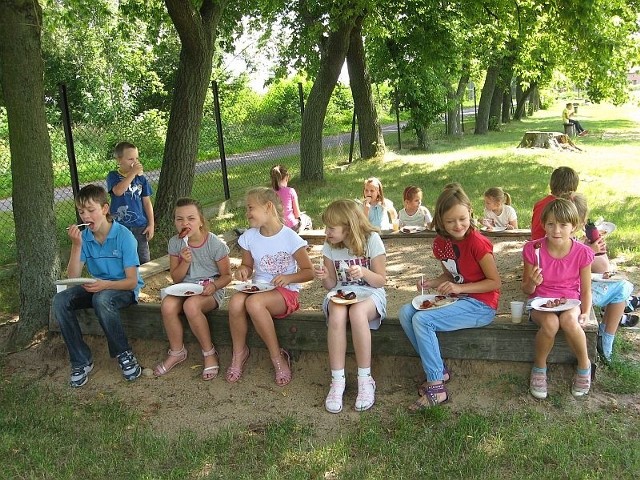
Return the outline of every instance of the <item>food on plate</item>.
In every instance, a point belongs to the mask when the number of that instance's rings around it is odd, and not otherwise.
[[[420,308],[423,309],[427,309],[432,307],[435,306],[435,303],[427,299],[428,300],[424,300],[420,305]]]
[[[250,286],[246,286],[243,290],[243,292],[256,292],[260,291],[260,288],[258,286],[254,285]]]
[[[336,297],[340,299],[347,300],[352,300],[356,299],[356,293],[354,292],[346,292],[340,289],[336,291],[335,296]]]
[[[438,295],[434,296],[433,300],[426,299],[420,303],[420,309],[428,309],[434,307],[438,307],[446,305],[452,303],[456,300],[457,296],[456,294],[452,294],[448,295]]]
[[[540,305],[540,307],[545,308],[554,308],[558,307],[567,303],[567,299],[564,297],[560,297],[562,298],[551,299],[547,300],[544,304]]]
[[[195,292],[193,291],[185,291],[184,294],[186,296],[195,295]]]
[[[607,271],[602,274],[602,279],[607,280],[605,279],[609,279],[612,277],[617,273],[613,271]]]
[[[187,236],[190,231],[190,228],[188,227],[184,227],[180,232],[178,235],[180,239],[182,239]]]

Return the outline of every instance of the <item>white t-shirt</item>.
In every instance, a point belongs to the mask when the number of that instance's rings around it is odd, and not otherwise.
[[[182,281],[188,283],[197,283],[206,279],[221,276],[216,262],[229,255],[229,248],[222,240],[212,233],[210,231],[208,235],[200,245],[196,246],[191,246],[192,261],[185,277]],[[185,245],[184,240],[175,235],[171,237],[168,243],[168,254],[171,256],[179,256],[180,251]]]
[[[399,220],[399,224],[400,228],[407,226],[423,227],[429,225],[432,221],[432,217],[430,212],[426,206],[420,205],[416,212],[412,215],[407,214],[405,208],[401,209],[398,214]]]
[[[293,256],[296,251],[307,245],[307,241],[303,240],[298,234],[291,229],[284,226],[277,234],[267,237],[260,234],[259,228],[251,228],[244,232],[237,240],[240,247],[250,252],[254,262],[254,282],[270,283],[275,276],[282,274],[292,274],[298,272],[298,266]],[[285,288],[296,292],[300,290],[300,284],[289,284]]]
[[[353,280],[348,276],[347,270],[348,266],[357,265],[371,269],[371,259],[381,255],[385,254],[385,248],[380,235],[376,232],[372,232],[369,237],[367,243],[364,257],[357,257],[346,248],[336,249],[331,247],[329,243],[325,242],[322,251],[323,255],[332,261],[336,270],[337,283],[336,287],[351,285],[368,285],[363,279]]]
[[[503,205],[502,213],[498,216],[490,210],[485,209],[483,218],[493,220],[494,227],[506,227],[512,221],[517,221],[517,215],[515,210],[512,206],[508,205]]]

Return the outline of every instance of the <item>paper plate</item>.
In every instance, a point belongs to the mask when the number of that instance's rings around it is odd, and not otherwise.
[[[604,274],[600,273],[592,273],[591,276],[592,281],[603,282],[607,283],[608,282],[618,282],[626,279],[616,271],[610,278],[604,278]]]
[[[411,234],[424,231],[426,230],[426,227],[422,226],[404,226],[399,230],[403,233],[407,234]]]
[[[616,225],[610,222],[602,222],[596,226],[601,233],[608,234],[612,233],[616,229]]]
[[[496,226],[489,228],[485,226],[483,226],[482,228],[481,226],[481,231],[488,232],[502,232],[507,230],[507,228],[505,227],[498,227]]]
[[[272,290],[276,287],[272,284],[261,282],[240,282],[233,286],[236,290],[247,294],[260,293]],[[253,287],[257,287],[259,290],[249,290]]]
[[[70,286],[81,285],[85,284],[94,283],[97,281],[95,278],[83,277],[73,278],[63,279],[55,281],[55,285],[63,285]]]
[[[328,298],[335,303],[343,305],[348,305],[360,302],[371,296],[372,292],[365,289],[357,289],[351,288],[347,286],[339,289],[346,293],[351,292],[356,292],[356,298],[349,300],[343,299],[336,296],[337,291],[332,291],[327,294],[327,298]]]
[[[432,310],[442,308],[451,305],[456,302],[460,298],[456,297],[443,296],[446,298],[442,299],[443,295],[427,294],[415,296],[412,302],[413,307],[419,310]],[[422,308],[422,303],[427,300],[433,303],[438,303],[428,308]],[[436,301],[436,297],[439,297],[440,299]]]
[[[165,292],[167,295],[180,296],[189,296],[198,295],[202,293],[204,289],[202,285],[197,284],[193,283],[179,283],[166,287]]]
[[[564,304],[556,307],[548,308],[542,306],[549,300],[555,300],[555,298],[544,297],[533,299],[530,306],[534,309],[539,311],[550,312],[557,312],[569,310],[581,304],[581,301],[576,299],[567,299],[567,302]]]

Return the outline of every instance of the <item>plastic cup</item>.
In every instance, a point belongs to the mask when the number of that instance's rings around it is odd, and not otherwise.
[[[510,301],[511,315],[512,323],[521,323],[524,310],[524,302],[520,301]]]
[[[398,219],[394,219],[392,225],[393,231],[395,232],[399,231],[399,221]]]

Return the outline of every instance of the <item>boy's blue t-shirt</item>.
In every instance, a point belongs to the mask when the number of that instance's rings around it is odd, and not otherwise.
[[[114,219],[120,223],[128,227],[147,227],[148,221],[142,203],[142,197],[152,196],[152,189],[144,175],[138,175],[134,177],[129,187],[122,196],[117,196],[113,194],[112,189],[116,185],[125,177],[117,171],[111,171],[107,176],[107,189],[111,198],[110,212]]]
[[[103,245],[96,241],[93,232],[86,228],[82,233],[82,244],[80,260],[86,264],[88,270],[92,277],[104,280],[121,280],[126,278],[125,269],[131,267],[139,267],[139,260],[137,250],[137,241],[131,231],[114,221]],[[144,283],[138,269],[137,274],[137,285],[133,291],[136,301]]]

